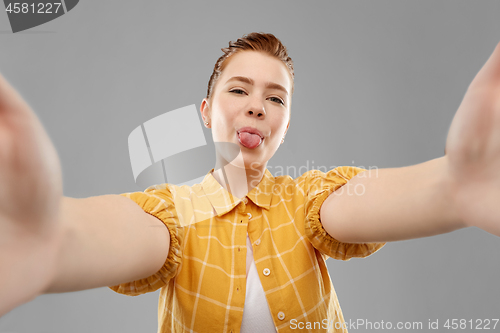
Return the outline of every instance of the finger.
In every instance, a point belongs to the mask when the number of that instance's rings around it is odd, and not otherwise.
[[[10,85],[4,77],[0,73],[0,116],[4,116],[9,115],[13,113],[19,114],[20,113],[26,115],[30,114],[30,110],[29,107],[18,92]]]
[[[2,129],[6,129],[18,137],[34,136],[39,135],[44,132],[43,127],[38,118],[28,104],[16,90],[8,82],[0,73],[0,133]]]
[[[37,161],[39,169],[54,169],[58,168],[58,159],[57,154],[42,124],[36,115],[20,95],[7,81],[0,73],[0,136],[1,152],[3,160],[15,158],[13,155],[9,157],[9,151],[16,151],[15,157],[24,161],[27,165],[33,161]],[[55,166],[49,166],[49,164],[55,164]]]
[[[500,42],[499,42],[490,56],[486,62],[478,73],[475,78],[471,84],[471,86],[475,84],[490,84],[493,82],[500,86]]]

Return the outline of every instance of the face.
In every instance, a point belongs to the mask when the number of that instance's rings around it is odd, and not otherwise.
[[[213,139],[215,143],[231,143],[233,147],[238,147],[242,154],[245,168],[261,168],[266,166],[267,162],[274,154],[278,148],[288,128],[290,117],[290,109],[292,81],[285,65],[279,60],[259,52],[251,51],[243,51],[235,54],[226,60],[226,65],[214,88],[210,102],[206,98],[202,101],[201,110],[204,121],[208,121],[212,130]],[[222,154],[226,161],[231,161],[230,153],[218,150],[217,154]]]

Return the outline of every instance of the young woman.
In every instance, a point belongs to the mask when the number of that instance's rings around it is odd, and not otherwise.
[[[314,325],[313,331],[345,332],[342,314],[325,263],[327,256],[342,260],[367,256],[382,248],[383,242],[430,236],[474,225],[500,236],[500,175],[500,45],[495,51],[469,88],[449,131],[445,156],[409,167],[380,170],[376,173],[353,167],[340,167],[325,173],[315,170],[307,172],[297,178],[272,176],[265,166],[283,141],[290,123],[293,88],[293,64],[284,47],[274,35],[252,33],[230,44],[216,64],[200,109],[205,125],[211,129],[217,149],[216,166],[195,186],[156,185],[142,192],[77,199],[62,197],[60,168],[56,152],[32,111],[4,80],[0,80],[0,254],[0,268],[8,267],[13,273],[0,275],[0,315],[42,293],[61,292],[108,286],[120,293],[137,295],[162,288],[159,303],[159,332],[288,332],[307,323]]]

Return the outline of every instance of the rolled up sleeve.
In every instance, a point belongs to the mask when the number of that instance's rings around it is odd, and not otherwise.
[[[170,246],[168,255],[164,264],[157,273],[145,278],[108,287],[118,293],[133,296],[155,291],[167,284],[169,280],[175,277],[182,258],[182,247],[183,231],[178,218],[174,203],[172,194],[166,185],[159,189],[153,188],[149,188],[143,192],[125,193],[121,195],[129,198],[135,202],[147,213],[156,217],[162,221],[167,228],[170,234]]]
[[[325,173],[317,170],[310,171],[306,174],[307,179],[304,183],[306,187],[304,192],[306,196],[305,207],[305,214],[306,218],[305,225],[305,232],[307,237],[313,246],[324,255],[340,260],[349,260],[355,257],[361,258],[366,257],[374,253],[384,246],[386,243],[345,243],[339,241],[329,234],[324,229],[320,219],[320,210],[323,203],[329,195],[343,187],[354,176],[366,170],[361,168],[349,166],[343,166],[331,170]]]

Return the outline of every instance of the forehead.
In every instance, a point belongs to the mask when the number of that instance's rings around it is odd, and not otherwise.
[[[252,51],[242,51],[232,55],[226,60],[225,67],[220,78],[221,83],[225,84],[227,80],[234,76],[244,76],[252,79],[258,84],[267,82],[271,82],[279,84],[283,86],[288,90],[289,95],[291,92],[291,79],[286,65],[280,60],[260,52]]]

